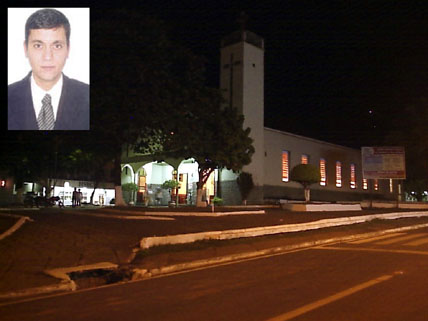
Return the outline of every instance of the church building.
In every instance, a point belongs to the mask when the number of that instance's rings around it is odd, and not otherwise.
[[[250,164],[244,167],[243,171],[251,173],[255,186],[248,200],[248,204],[260,204],[276,202],[280,200],[303,200],[303,188],[298,183],[290,181],[289,175],[292,168],[299,164],[312,164],[320,169],[321,179],[320,183],[311,185],[311,201],[359,201],[372,197],[376,199],[396,199],[398,186],[395,180],[365,180],[362,176],[362,162],[360,150],[346,147],[265,127],[264,122],[264,39],[250,31],[239,30],[223,38],[221,44],[220,67],[220,86],[227,104],[238,109],[245,117],[244,128],[250,127],[255,151]],[[171,179],[177,179],[180,183],[178,198],[179,204],[196,204],[196,183],[198,179],[198,167],[193,159],[181,160],[168,160],[162,163],[152,162],[149,156],[125,151],[122,160],[122,184],[133,183],[138,184],[138,193],[126,196],[129,202],[133,202],[150,205],[167,205],[169,200],[169,191],[161,188],[162,183]],[[219,169],[212,174],[205,187],[206,199],[210,200],[216,195],[221,197],[226,205],[234,205],[242,202],[236,181],[237,174],[225,169]]]

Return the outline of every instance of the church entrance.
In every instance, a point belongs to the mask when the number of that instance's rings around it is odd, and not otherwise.
[[[148,199],[147,190],[147,184],[146,173],[143,167],[139,172],[138,181],[137,199],[137,203],[142,204],[147,204]]]
[[[178,200],[179,204],[185,204],[187,203],[188,179],[188,174],[186,173],[180,173],[178,176],[178,181],[180,184],[180,186],[178,190]]]

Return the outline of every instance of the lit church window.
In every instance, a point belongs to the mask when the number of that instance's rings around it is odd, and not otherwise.
[[[282,154],[282,181],[284,182],[288,182],[289,180],[289,152],[287,151],[283,151]]]
[[[362,185],[363,189],[363,190],[367,190],[368,188],[368,180],[367,179],[363,179],[363,187]]]
[[[378,179],[374,179],[374,190],[377,190],[375,191],[379,190],[379,184]]]
[[[342,167],[341,162],[337,161],[336,164],[336,187],[342,187]]]
[[[356,187],[356,169],[355,164],[351,164],[350,167],[350,187],[351,189],[355,189]]]
[[[320,160],[320,174],[321,178],[320,183],[321,186],[326,186],[327,181],[326,170],[326,160],[322,158]]]

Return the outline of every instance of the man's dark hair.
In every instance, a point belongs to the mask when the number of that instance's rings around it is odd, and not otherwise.
[[[33,13],[27,20],[25,27],[25,42],[28,47],[28,39],[30,30],[35,29],[48,29],[57,28],[62,26],[65,30],[67,42],[67,46],[69,46],[70,31],[71,31],[69,22],[65,15],[59,11],[54,9],[42,9]]]

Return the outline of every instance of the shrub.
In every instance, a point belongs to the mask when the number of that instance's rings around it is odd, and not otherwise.
[[[166,189],[174,189],[179,187],[180,183],[178,181],[174,180],[168,180],[164,182],[161,186],[161,188]]]
[[[138,191],[138,186],[136,184],[132,183],[127,183],[122,185],[122,191],[127,192]]]
[[[212,203],[216,206],[222,205],[223,203],[223,199],[219,197],[215,196],[212,200]]]
[[[290,173],[290,180],[295,181],[299,183],[305,188],[306,188],[312,184],[320,182],[321,178],[319,168],[313,165],[309,164],[299,164],[292,169]]]
[[[243,201],[246,201],[250,193],[254,186],[253,180],[251,174],[246,172],[241,172],[237,178],[237,182],[242,198]]]
[[[310,201],[310,194],[309,185],[320,182],[321,178],[319,168],[313,165],[309,164],[300,164],[292,168],[290,175],[290,180],[300,183],[303,186],[305,194],[305,201],[308,202]]]

